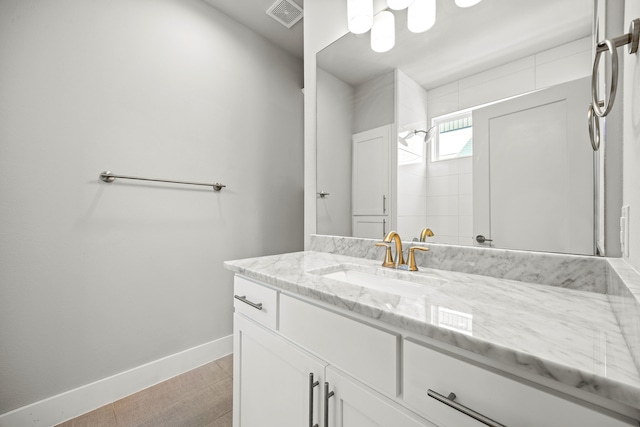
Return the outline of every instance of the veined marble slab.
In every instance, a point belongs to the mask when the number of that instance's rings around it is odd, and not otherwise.
[[[607,295],[473,274],[427,268],[413,274],[424,274],[446,281],[444,285],[430,288],[419,298],[402,296],[349,284],[308,272],[342,264],[356,264],[372,268],[379,268],[379,261],[323,252],[309,251],[225,262],[226,267],[235,272],[284,290],[306,296],[469,351],[523,371],[529,372],[596,395],[640,409],[640,377],[610,304]]]
[[[607,291],[612,308],[636,365],[637,368],[640,372],[640,274],[630,266],[627,262],[622,259],[608,259],[608,266],[607,270],[608,274]]]
[[[606,259],[598,257],[500,249],[413,242],[402,242],[405,249],[412,245],[429,247],[429,252],[416,252],[416,261],[418,266],[487,276],[591,292],[607,293]],[[368,259],[384,260],[384,248],[376,247],[375,243],[381,240],[335,236],[311,235],[311,250]]]

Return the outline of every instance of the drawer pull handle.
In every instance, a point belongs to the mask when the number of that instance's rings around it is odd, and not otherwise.
[[[324,418],[324,427],[329,427],[329,399],[335,395],[334,391],[329,392],[329,383],[325,381],[324,388],[325,393]]]
[[[246,296],[242,296],[234,295],[234,298],[239,300],[259,310],[262,310],[263,308],[263,304],[261,303],[255,303],[250,301],[246,299]]]
[[[456,410],[488,426],[493,427],[507,427],[502,424],[483,415],[459,403],[454,401],[456,397],[455,393],[451,393],[446,397],[430,389],[428,391],[428,396],[435,399]]]
[[[314,374],[310,372],[309,377],[309,427],[318,427],[318,424],[313,424],[314,412],[314,388],[319,385],[319,381],[314,381]]]

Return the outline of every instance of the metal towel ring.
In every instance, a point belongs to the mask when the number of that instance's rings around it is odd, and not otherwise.
[[[592,102],[591,108],[597,117],[604,117],[610,112],[613,107],[618,85],[618,77],[619,67],[616,46],[611,40],[608,39],[603,41],[611,55],[611,60],[612,72],[610,90],[608,100],[605,101],[605,107],[603,111],[600,107],[600,103],[598,99],[598,69],[600,57],[604,50],[596,52],[593,66],[591,86],[592,96]]]
[[[600,147],[600,125],[598,116],[594,114],[594,109],[593,104],[589,104],[588,113],[588,126],[591,145],[594,151],[598,151]]]

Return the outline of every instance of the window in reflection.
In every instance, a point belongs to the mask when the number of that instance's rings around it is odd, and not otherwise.
[[[434,118],[433,125],[437,127],[437,131],[434,137],[432,161],[440,161],[472,156],[472,138],[473,134],[472,121],[472,114],[470,110],[465,112]]]
[[[473,335],[472,323],[473,315],[471,314],[436,306],[431,306],[431,324],[459,332],[468,335]]]

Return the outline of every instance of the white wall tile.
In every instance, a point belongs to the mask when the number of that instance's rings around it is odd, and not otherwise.
[[[473,238],[473,215],[460,215],[458,218],[458,234],[460,237],[464,237]]]
[[[460,195],[459,198],[459,215],[465,215],[472,216],[473,214],[473,205],[472,196],[470,195]]]
[[[473,157],[471,156],[469,157],[461,158],[456,160],[458,163],[459,168],[459,172],[460,174],[467,173],[472,173],[473,163]]]
[[[404,215],[402,216],[411,215],[426,215],[426,209],[427,199],[422,196],[415,196],[410,194],[406,194],[398,198],[397,211],[397,216]]]
[[[436,235],[459,235],[459,223],[458,216],[450,215],[426,215],[426,224],[425,226],[430,228]]]
[[[471,89],[489,84],[495,86],[501,82],[503,78],[518,74],[523,71],[533,69],[535,65],[535,60],[534,56],[529,56],[522,59],[510,62],[504,65],[493,68],[484,72],[478,73],[463,79],[459,80],[459,88],[461,92],[465,90]]]
[[[496,79],[488,81],[460,90],[459,101],[460,107],[464,109],[499,100],[535,90],[535,70],[533,66],[532,67],[509,74]]]
[[[429,124],[432,118],[460,110],[459,97],[459,92],[455,91],[457,92],[449,94],[437,98],[429,97],[428,100],[428,108]]]
[[[458,190],[460,195],[473,195],[473,175],[470,173],[466,173],[458,175]]]
[[[459,203],[458,196],[427,196],[427,213],[430,215],[459,215]]]
[[[417,196],[427,196],[427,186],[426,177],[423,175],[418,175],[406,172],[404,167],[399,167],[398,180],[398,188],[397,192],[400,196],[405,194]]]
[[[438,196],[457,195],[459,192],[458,175],[447,175],[445,176],[440,176],[428,177],[426,180],[426,196]]]
[[[459,166],[457,161],[453,160],[447,160],[449,161],[427,162],[427,177],[441,176],[448,175],[457,175],[459,172]]]
[[[553,86],[565,82],[588,76],[591,74],[591,50],[586,50],[557,60],[536,66],[536,88],[538,89]]]
[[[556,61],[573,55],[582,52],[591,52],[592,44],[591,35],[559,46],[539,53],[535,55],[535,62],[536,66],[547,63]]]

